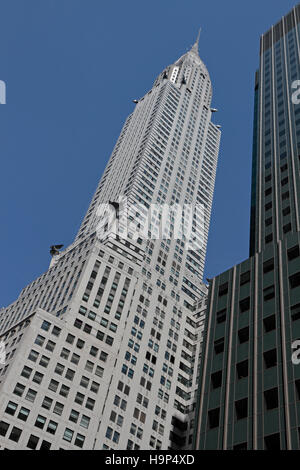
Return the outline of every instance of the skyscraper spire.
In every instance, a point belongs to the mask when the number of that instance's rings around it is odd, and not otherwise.
[[[191,51],[196,53],[197,55],[198,53],[199,46],[199,42],[201,31],[201,27],[198,32],[197,38],[195,43],[194,44],[191,49]]]

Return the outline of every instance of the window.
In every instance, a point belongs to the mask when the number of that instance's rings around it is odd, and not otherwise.
[[[63,439],[67,441],[67,442],[71,442],[73,437],[74,432],[71,429],[67,428],[66,428],[63,436]]]
[[[74,401],[79,404],[82,405],[84,400],[84,395],[81,393],[77,392],[76,396],[75,397]]]
[[[100,377],[103,377],[104,369],[102,367],[98,366],[96,368],[95,374]]]
[[[222,323],[226,321],[226,309],[224,309],[216,313],[217,322],[218,324]]]
[[[95,393],[98,393],[100,385],[96,382],[93,381],[91,385],[90,390]]]
[[[0,421],[0,434],[1,436],[5,436],[9,427],[9,424],[3,421]]]
[[[83,330],[84,331],[89,334],[91,333],[92,329],[92,328],[89,324],[85,324]]]
[[[45,337],[44,337],[40,335],[39,334],[36,338],[35,343],[36,344],[40,346],[43,346],[44,340],[45,342]]]
[[[90,419],[88,416],[84,415],[82,415],[80,423],[80,427],[81,426],[87,429],[89,427]]]
[[[241,274],[240,277],[240,284],[241,286],[248,283],[249,281],[250,283],[250,271],[248,271],[246,272]]]
[[[272,242],[273,240],[273,235],[272,233],[266,236],[265,237],[265,243],[267,244]]]
[[[226,295],[228,292],[228,282],[227,282],[223,284],[219,287],[219,294],[218,292],[219,297]]]
[[[104,362],[106,362],[108,354],[103,351],[101,351],[100,356],[100,360]]]
[[[270,202],[266,204],[265,207],[265,211],[267,211],[271,209],[272,207],[272,202]]]
[[[272,188],[273,187],[269,188],[266,190],[265,191],[265,196],[267,196],[271,194],[272,192]]]
[[[38,415],[35,423],[35,426],[41,429],[43,429],[46,422],[46,418],[44,416]]]
[[[21,376],[22,376],[28,379],[30,376],[33,369],[30,368],[26,366],[25,365],[22,371]]]
[[[270,410],[273,409],[278,408],[278,389],[276,388],[272,389],[271,389],[264,392],[265,404],[265,406],[266,410]]]
[[[67,343],[72,344],[74,343],[75,338],[76,337],[70,334],[68,334],[66,340]]]
[[[248,311],[250,307],[250,297],[248,297],[244,299],[239,302],[240,312],[241,313]]]
[[[300,256],[299,246],[297,244],[295,247],[291,248],[287,251],[288,260],[291,261],[296,258]]]
[[[54,326],[52,330],[52,333],[53,335],[58,337],[61,331],[61,329],[56,326]]]
[[[32,362],[36,362],[37,359],[39,355],[37,351],[33,350],[31,350],[29,354],[28,359],[32,361]]]
[[[291,307],[291,313],[292,321],[296,321],[300,319],[300,303],[298,304],[297,304]]]
[[[80,448],[82,448],[85,440],[85,436],[81,435],[82,434],[77,434],[74,442],[74,445]]]
[[[74,323],[74,325],[75,327],[80,329],[82,327],[83,323],[81,320],[77,319],[76,319]]]
[[[58,423],[57,423],[53,421],[49,421],[46,431],[49,432],[49,433],[54,435],[57,429]]]
[[[7,406],[5,410],[5,413],[9,414],[13,416],[14,416],[15,413],[17,409],[18,405],[16,403],[9,401]]]
[[[111,439],[113,433],[113,429],[111,427],[107,427],[106,435],[104,436],[108,439]]]
[[[84,376],[82,376],[80,383],[81,386],[85,388],[87,388],[89,384],[89,380],[90,382],[89,378],[88,378]]]
[[[248,360],[246,360],[241,362],[236,365],[237,377],[239,380],[244,378],[248,377]]]
[[[22,432],[22,430],[14,426],[12,429],[11,433],[9,437],[9,439],[13,441],[18,442]]]
[[[277,353],[276,349],[272,349],[272,350],[265,352],[263,356],[264,356],[264,358],[265,368],[268,369],[276,366],[277,364]]]
[[[275,297],[275,286],[273,285],[268,287],[263,290],[264,300],[265,301],[271,300],[271,299]]]
[[[42,329],[45,331],[48,331],[51,325],[52,324],[47,321],[43,321],[41,328]]]
[[[34,376],[33,377],[32,381],[38,384],[41,384],[42,380],[44,376],[44,375],[39,372],[35,372]]]
[[[280,450],[280,434],[278,433],[271,435],[265,437],[264,439],[265,447],[264,445],[265,450]]]
[[[39,363],[41,366],[46,368],[47,367],[50,360],[49,358],[43,355],[41,358]]]
[[[289,198],[289,191],[288,191],[282,194],[282,200],[285,200]]]
[[[238,331],[238,335],[240,344],[241,344],[245,343],[249,341],[249,327],[244,327],[246,328],[243,328]]]
[[[212,388],[215,389],[220,388],[222,384],[222,371],[220,371],[213,373],[211,376],[211,380]]]
[[[77,423],[79,416],[79,412],[78,412],[75,410],[71,410],[70,417],[69,415],[69,420],[75,423]]]
[[[297,399],[299,402],[300,398],[300,379],[298,379],[295,382],[295,386],[297,395]]]
[[[289,280],[290,288],[295,288],[299,286],[300,284],[300,272],[297,273],[289,277]]]
[[[63,384],[62,383],[61,388],[59,394],[64,397],[67,397],[69,393],[70,389],[70,388]]]
[[[102,331],[98,330],[97,333],[96,337],[101,341],[103,341],[105,336],[105,335]]]
[[[95,357],[97,356],[99,349],[93,346],[91,346],[90,352],[90,356],[91,355]]]
[[[51,443],[45,440],[43,440],[40,447],[40,450],[49,450],[51,446]]]
[[[67,360],[69,356],[70,352],[71,351],[65,348],[62,348],[62,350],[60,356],[61,357]]]
[[[215,409],[208,411],[208,421],[209,429],[211,429],[215,428],[219,426],[220,410],[220,408],[216,408],[218,409]]]
[[[71,359],[71,363],[74,363],[76,366],[79,362],[80,358],[80,356],[75,353],[73,353]]]
[[[25,399],[31,402],[34,402],[35,398],[36,398],[37,392],[32,389],[28,389],[28,391],[25,397]]]
[[[53,379],[52,378],[49,384],[48,389],[54,392],[56,392],[59,384],[59,382]]]
[[[22,407],[21,408],[17,417],[19,417],[17,418],[23,421],[26,421],[30,413],[30,410],[26,408]]]
[[[274,260],[273,258],[263,263],[263,273],[265,274],[269,272],[274,270]]]
[[[264,329],[265,333],[267,333],[276,329],[276,317],[274,314],[267,317],[263,319]]]
[[[51,406],[52,406],[53,400],[51,398],[47,397],[45,397],[41,406],[46,409],[49,410],[50,410]]]
[[[247,450],[247,442],[245,442],[243,443],[234,445],[233,448],[233,450],[241,451],[243,450]]]
[[[215,354],[221,354],[224,350],[224,338],[220,338],[222,339],[217,340],[214,342],[214,346]]]
[[[238,420],[246,418],[248,415],[248,400],[249,399],[245,398],[235,402],[236,418]]]
[[[62,403],[58,402],[56,402],[53,410],[53,413],[60,415],[62,414],[64,406]]]
[[[269,218],[265,220],[265,226],[267,227],[271,225],[272,223],[272,219],[273,221],[272,217],[269,217]]]
[[[291,211],[290,207],[286,207],[286,208],[282,210],[283,217],[284,216],[285,216],[289,215]]]
[[[73,380],[75,373],[76,372],[70,369],[67,369],[67,371],[65,375],[65,378],[71,381]]]
[[[95,402],[96,401],[90,398],[87,398],[86,404],[86,408],[92,410],[94,409]]]
[[[53,352],[55,347],[56,343],[52,342],[54,341],[49,340],[46,345],[45,349],[51,352]]]

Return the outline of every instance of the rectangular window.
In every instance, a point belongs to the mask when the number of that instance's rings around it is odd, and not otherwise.
[[[22,431],[22,430],[14,426],[12,429],[11,433],[9,437],[9,439],[15,442],[18,442],[20,438]]]
[[[245,343],[249,341],[249,327],[244,327],[246,328],[243,328],[238,331],[239,343],[241,344]]]
[[[263,319],[264,326],[264,330],[266,334],[267,333],[276,329],[276,319],[275,315],[271,315]]]
[[[245,398],[235,402],[236,418],[238,420],[246,418],[248,415],[248,400],[249,399]]]
[[[273,409],[278,408],[278,389],[276,388],[272,389],[271,389],[264,392],[265,404],[265,406],[266,410],[270,410]]]
[[[219,287],[219,291],[218,293],[219,297],[226,295],[228,292],[228,282],[227,282],[223,284]]]
[[[268,287],[263,290],[264,300],[265,301],[267,301],[273,299],[275,296],[275,286],[273,285]]]
[[[268,351],[263,354],[264,358],[265,368],[268,369],[276,366],[277,364],[277,353],[276,349],[271,349],[273,350]]]
[[[216,408],[218,409],[215,409],[208,411],[208,421],[209,429],[213,429],[219,427],[220,412],[220,408]]]
[[[296,258],[300,256],[299,246],[297,244],[295,247],[291,248],[287,251],[288,260],[291,261]]]
[[[300,286],[300,272],[297,273],[289,277],[289,282],[291,290],[292,289],[297,287]]]
[[[250,283],[250,271],[248,271],[246,272],[241,274],[240,277],[240,284],[241,286],[248,283],[249,281]]]
[[[274,270],[274,260],[273,258],[263,263],[263,271],[265,275],[267,273]]]
[[[292,321],[296,321],[300,319],[300,303],[297,304],[291,307],[291,315]]]
[[[35,450],[39,441],[39,438],[33,435],[30,435],[27,445],[27,447],[33,450]]]
[[[244,299],[239,302],[240,312],[241,313],[243,313],[249,310],[250,308],[250,297],[248,297]]]
[[[217,322],[218,324],[223,323],[226,321],[226,309],[224,309],[222,310],[217,312],[216,316],[217,320]]]
[[[37,392],[32,389],[28,389],[28,391],[25,397],[25,399],[33,403],[36,397],[37,393]]]
[[[217,340],[214,342],[214,346],[215,354],[218,354],[216,355],[223,353],[224,349],[224,338],[220,338],[222,339]]]
[[[241,362],[236,365],[237,376],[238,380],[248,377],[248,360],[246,360]]]
[[[220,388],[222,384],[222,371],[220,371],[213,373],[211,376],[211,380],[212,388],[215,389]]]

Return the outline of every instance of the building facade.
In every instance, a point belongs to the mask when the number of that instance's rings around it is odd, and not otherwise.
[[[299,50],[300,26],[300,6],[298,5],[260,38],[260,67],[255,76],[255,95],[250,238],[250,258],[215,278],[211,281],[205,330],[205,344],[198,400],[197,429],[195,436],[195,447],[201,449],[300,449],[300,367],[293,358],[295,343],[300,337],[300,253],[299,249],[300,155],[300,106],[294,95],[296,82],[300,77]]]
[[[0,367],[0,447],[11,449],[149,449],[188,448],[192,442],[195,403],[207,289],[201,282],[203,272],[221,130],[211,122],[212,89],[209,74],[199,56],[198,39],[193,48],[158,76],[151,90],[135,103],[135,109],[126,121],[74,243],[61,252],[54,254],[49,270],[21,291],[16,302],[0,310],[0,341],[5,344],[5,359]]]

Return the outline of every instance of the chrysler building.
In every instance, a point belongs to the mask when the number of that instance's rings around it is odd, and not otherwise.
[[[198,39],[191,49],[162,71],[146,94],[133,100],[133,111],[126,120],[74,242],[63,250],[52,247],[52,259],[48,270],[22,290],[16,302],[0,310],[0,343],[5,351],[0,367],[0,449],[186,449],[191,446],[194,424],[194,412],[206,301],[207,286],[202,282],[220,139],[220,127],[212,123],[212,87],[208,71],[198,54]]]

